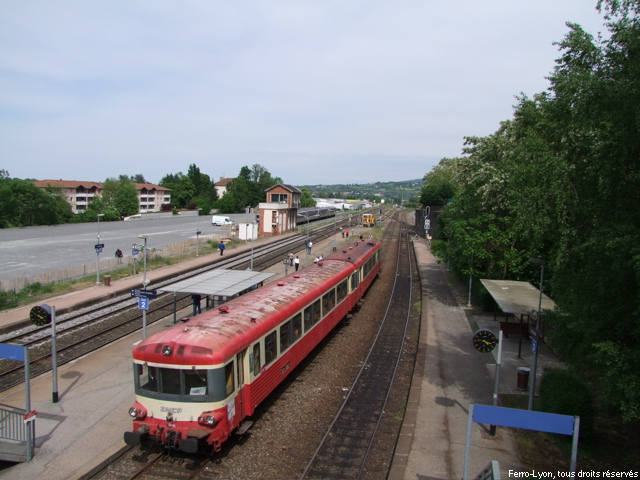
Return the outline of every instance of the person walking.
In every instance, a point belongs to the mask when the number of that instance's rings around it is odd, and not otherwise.
[[[220,256],[222,256],[224,252],[225,248],[225,245],[223,241],[222,240],[219,244]]]
[[[300,263],[300,261],[298,255],[296,255],[293,261],[293,264],[295,268],[295,271],[298,271]]]

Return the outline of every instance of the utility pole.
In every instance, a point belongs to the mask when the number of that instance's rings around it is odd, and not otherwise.
[[[100,218],[104,216],[104,214],[97,214],[97,242],[95,247],[96,253],[96,285],[100,285],[99,276],[99,269],[100,271],[99,262],[99,255],[102,250],[102,245],[100,241]]]

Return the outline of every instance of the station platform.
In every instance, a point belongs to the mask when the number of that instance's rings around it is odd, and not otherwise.
[[[125,446],[122,433],[132,428],[128,411],[134,400],[131,352],[133,344],[141,339],[140,330],[83,357],[58,367],[58,384],[59,402],[52,403],[52,372],[31,379],[31,408],[37,411],[35,452],[31,462],[17,463],[0,462],[0,479],[29,479],[67,480],[78,479]],[[142,275],[113,281],[110,286],[95,286],[38,302],[55,305],[58,312],[140,287]],[[366,229],[352,226],[350,239],[343,239],[339,233],[314,244],[310,255],[304,250],[290,252],[300,257],[301,268],[312,264],[316,255],[328,256],[335,247],[339,248],[361,233],[366,236]],[[152,288],[154,278],[160,278],[171,272],[175,273],[220,259],[219,253],[212,253],[174,265],[146,272]],[[27,319],[33,304],[0,313],[0,330],[22,323]],[[0,393],[0,403],[20,408],[25,407],[25,386],[22,384]],[[264,271],[274,274],[267,282],[277,281],[285,275],[285,267],[281,262]],[[171,322],[167,319],[148,326],[146,334],[150,335],[164,328]],[[250,243],[225,251],[225,255],[251,249]],[[252,242],[254,247],[270,242],[272,237]],[[177,314],[187,315],[191,313],[190,307]],[[288,273],[293,272],[293,267],[288,267]]]
[[[414,246],[422,284],[422,316],[418,355],[404,421],[389,476],[389,480],[412,480],[461,479],[463,474],[469,404],[492,405],[497,348],[490,353],[480,353],[473,348],[472,337],[476,328],[488,328],[498,335],[500,319],[494,320],[493,315],[476,314],[473,309],[461,306],[447,281],[447,268],[433,256],[424,240],[415,238]],[[502,478],[509,478],[508,470],[525,471],[529,466],[523,465],[518,457],[512,429],[498,427],[495,436],[490,435],[489,427],[473,423],[468,478],[474,478],[495,459],[500,463]],[[528,394],[517,386],[517,367],[531,367],[532,355],[528,341],[523,341],[519,358],[519,338],[512,336],[503,338],[502,363],[499,380],[499,394]],[[561,364],[548,349],[542,348],[538,357],[537,386],[544,369]]]

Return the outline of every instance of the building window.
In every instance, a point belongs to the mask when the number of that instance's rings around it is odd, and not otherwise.
[[[287,203],[288,199],[288,194],[284,194],[272,193],[271,196],[271,203]]]

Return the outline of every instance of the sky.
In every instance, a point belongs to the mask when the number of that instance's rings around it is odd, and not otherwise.
[[[343,0],[151,1],[22,0],[0,2],[0,167],[16,178],[100,181],[121,175],[143,174],[147,182],[158,183],[165,174],[183,172],[193,163],[213,179],[236,176],[244,165],[260,164],[288,184],[301,185],[395,181],[421,178],[443,158],[461,156],[465,136],[487,136],[498,130],[500,122],[512,118],[517,95],[544,92],[559,53],[556,43],[568,32],[567,21],[577,23],[592,34],[606,30],[592,0],[463,0],[452,2],[425,0]]]

